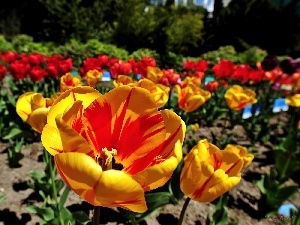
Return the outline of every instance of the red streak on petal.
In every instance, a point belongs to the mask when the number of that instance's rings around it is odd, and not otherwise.
[[[63,150],[51,147],[50,146],[51,149],[59,153],[62,153],[63,151]]]
[[[132,165],[127,168],[123,169],[129,174],[133,175],[141,171],[142,171],[148,167],[152,166],[161,162],[163,162],[160,160],[156,160],[157,156],[162,155],[165,159],[169,157],[172,153],[175,146],[175,142],[169,152],[163,152],[167,147],[167,146],[171,144],[180,131],[182,125],[180,124],[174,133],[166,140],[160,145],[154,149],[145,156],[136,160]]]

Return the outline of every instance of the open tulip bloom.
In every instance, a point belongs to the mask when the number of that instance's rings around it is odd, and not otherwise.
[[[147,210],[144,192],[160,187],[166,183],[182,158],[182,146],[185,134],[185,125],[179,116],[169,110],[158,111],[156,103],[150,92],[144,88],[124,86],[118,87],[103,95],[93,88],[85,86],[70,89],[66,91],[54,102],[47,116],[47,123],[42,132],[42,143],[48,152],[53,155],[57,169],[62,178],[74,192],[94,206],[120,207],[137,212],[143,212]]]

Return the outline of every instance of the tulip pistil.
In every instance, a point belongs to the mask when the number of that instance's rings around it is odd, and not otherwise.
[[[121,170],[123,169],[123,166],[115,161],[114,156],[118,155],[117,154],[117,150],[112,148],[112,150],[108,150],[107,148],[103,148],[101,154],[100,152],[100,156],[97,155],[96,158],[97,163],[101,166],[103,171],[112,169]]]

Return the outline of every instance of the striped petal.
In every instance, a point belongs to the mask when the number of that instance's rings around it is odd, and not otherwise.
[[[85,139],[74,130],[58,116],[56,120],[56,126],[52,126],[48,124],[44,127],[41,138],[43,145],[48,152],[53,155],[64,152],[80,152],[92,156],[94,155],[94,151]]]
[[[158,164],[151,166],[140,172],[132,176],[132,178],[139,182],[142,187],[143,187],[144,191],[147,191],[155,189],[162,186],[169,180],[172,175],[173,171],[175,170],[179,163],[182,158],[182,143],[178,140],[175,145],[174,150],[172,156],[171,156]]]
[[[135,174],[149,167],[159,163],[163,160],[167,159],[172,156],[175,156],[175,144],[179,141],[182,145],[185,135],[186,128],[185,124],[177,114],[170,110],[162,110],[160,112],[163,118],[166,129],[166,133],[164,142],[161,145],[154,149],[145,156],[138,159],[133,162],[129,167],[125,169],[126,173]],[[181,155],[177,157],[179,163],[182,157],[182,150]]]
[[[50,125],[55,126],[56,122],[55,121],[56,116],[60,114],[63,114],[66,110],[67,109],[77,101],[82,101],[82,104],[84,108],[88,107],[93,101],[101,95],[98,91],[91,87],[85,86],[81,87],[78,87],[70,89],[61,94],[55,101],[50,110],[48,116],[47,121]]]
[[[111,149],[113,148],[117,150],[117,154],[115,158],[117,162],[122,164],[125,168],[130,166],[134,161],[147,155],[152,151],[163,143],[166,135],[165,126],[162,115],[157,110],[155,101],[149,92],[142,88],[133,88],[126,86],[122,86],[111,91],[95,100],[84,112],[84,117],[89,124],[87,128],[87,135],[95,147],[99,152],[104,148]]]
[[[110,207],[122,207],[132,211],[141,213],[146,211],[147,209],[146,203],[144,197],[144,192],[140,185],[128,175],[122,171],[112,170],[102,171],[101,167],[90,157],[81,153],[64,153],[55,155],[55,162],[59,172],[64,181],[72,188],[72,190],[92,205]]]

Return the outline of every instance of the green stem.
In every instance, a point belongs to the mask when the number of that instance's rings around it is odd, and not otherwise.
[[[292,158],[292,154],[289,154],[289,155],[283,168],[281,172],[280,179],[280,180],[278,181],[283,182],[283,180],[285,177],[286,172],[288,168]]]
[[[94,206],[94,210],[93,221],[93,225],[99,225],[100,219],[100,206]]]
[[[53,167],[53,163],[52,158],[49,158],[49,153],[46,151],[43,153],[46,154],[46,158],[48,165],[49,163],[50,175],[52,188],[53,196],[52,196],[55,202],[57,210],[56,215],[57,215],[61,225],[65,224],[60,215],[61,215],[60,210],[58,198],[58,195],[55,183],[55,169]]]
[[[189,203],[191,199],[188,197],[185,201],[181,211],[178,223],[178,225],[182,225],[183,220],[185,213],[186,210]]]

